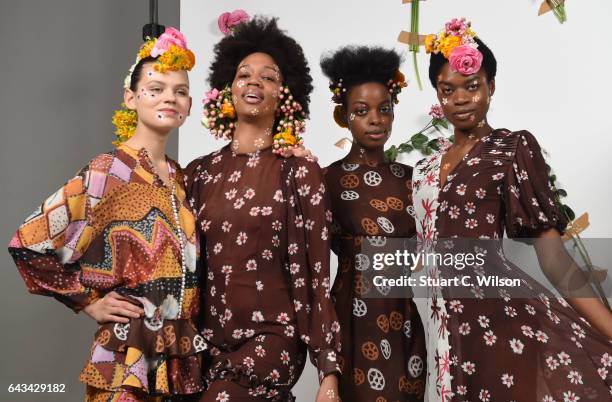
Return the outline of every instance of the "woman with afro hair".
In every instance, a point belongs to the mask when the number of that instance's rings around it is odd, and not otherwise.
[[[454,128],[454,142],[442,144],[440,150],[416,164],[413,174],[413,194],[418,236],[425,246],[449,243],[441,240],[451,238],[470,239],[469,247],[487,255],[486,263],[464,267],[463,273],[473,272],[480,278],[500,277],[520,282],[520,286],[485,286],[432,288],[428,302],[428,401],[468,400],[473,401],[610,401],[612,385],[612,314],[594,294],[565,249],[560,234],[566,229],[567,219],[555,203],[542,151],[535,137],[526,130],[493,129],[487,117],[495,86],[497,63],[492,51],[476,35],[464,19],[448,21],[442,34],[428,37],[426,45],[431,53],[429,75],[444,114]],[[524,267],[518,267],[504,256],[503,245],[494,240],[503,238],[504,234],[534,244],[539,264],[532,268],[543,272],[564,298],[558,297],[531,277]],[[455,271],[428,266],[428,275],[443,278]]]
[[[217,151],[194,160],[186,169],[186,183],[202,240],[201,246],[207,258],[203,285],[202,333],[209,346],[205,360],[207,388],[201,401],[294,401],[291,390],[303,371],[307,351],[318,370],[320,385],[316,401],[337,401],[337,375],[339,371],[336,355],[340,348],[339,324],[330,298],[329,255],[329,226],[331,213],[320,167],[310,158],[284,158],[278,155],[273,137],[281,131],[283,142],[289,142],[292,134],[288,127],[299,129],[299,123],[285,124],[307,116],[312,79],[301,46],[277,27],[276,19],[257,18],[237,26],[215,46],[210,78],[212,102],[219,102],[220,109],[210,115],[231,120],[222,127],[211,118],[210,127],[214,134],[222,134],[232,142]]]
[[[390,298],[383,288],[369,286],[370,281],[363,278],[373,269],[364,249],[384,245],[388,247],[397,240],[414,237],[416,232],[414,220],[410,214],[412,203],[410,191],[412,167],[385,160],[384,146],[391,134],[394,118],[394,105],[404,82],[399,69],[401,58],[395,51],[378,47],[348,46],[322,58],[321,65],[324,73],[331,81],[330,87],[336,107],[334,117],[337,123],[351,132],[353,139],[352,146],[348,154],[325,169],[325,179],[330,195],[334,220],[332,227],[332,249],[338,257],[339,269],[332,291],[337,313],[341,321],[343,349],[339,360],[343,374],[340,379],[339,387],[341,399],[348,401],[422,401],[424,396],[426,351],[423,326],[412,298]]]

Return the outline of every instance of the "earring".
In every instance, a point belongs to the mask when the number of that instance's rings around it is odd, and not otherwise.
[[[365,150],[364,148],[360,146],[360,159],[363,159],[364,158]]]
[[[228,85],[221,91],[214,89],[207,93],[203,101],[204,105],[203,117],[201,122],[204,127],[208,128],[215,138],[231,139],[236,126],[236,113],[232,98],[231,87]]]
[[[297,147],[303,144],[303,140],[300,135],[304,132],[305,126],[305,121],[306,116],[301,105],[294,99],[289,90],[288,86],[282,86],[279,93],[280,105],[276,112],[277,118],[276,128],[277,132],[273,138],[274,141],[273,152],[280,155],[284,150]]]

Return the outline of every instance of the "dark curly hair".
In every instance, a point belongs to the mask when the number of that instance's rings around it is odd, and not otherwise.
[[[401,63],[401,56],[393,50],[371,46],[345,46],[329,54],[324,55],[321,60],[320,64],[324,74],[329,78],[332,83],[337,83],[341,78],[343,87],[348,90],[354,86],[369,82],[377,82],[387,86],[388,81],[394,78],[398,70]],[[341,97],[342,105],[346,106],[346,92],[342,92]]]
[[[210,68],[209,84],[213,88],[222,89],[233,82],[239,64],[243,59],[251,54],[259,52],[269,55],[279,67],[283,78],[284,84],[288,86],[295,100],[302,106],[304,113],[308,116],[309,110],[310,94],[313,90],[312,79],[306,58],[300,45],[277,26],[277,18],[268,18],[257,16],[250,21],[236,26],[233,33],[222,39],[214,48],[214,59]]]
[[[486,44],[476,37],[475,40],[478,45],[478,49],[483,55],[482,67],[487,75],[489,82],[496,78],[497,66],[497,61],[492,51]],[[429,69],[429,78],[431,83],[434,88],[437,88],[437,77],[442,67],[449,61],[440,53],[431,53]]]

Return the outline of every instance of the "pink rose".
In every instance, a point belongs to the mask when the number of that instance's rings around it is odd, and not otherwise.
[[[442,108],[441,105],[437,104],[433,105],[432,104],[429,114],[432,118],[439,119],[443,119],[444,117],[444,113]]]
[[[479,71],[483,60],[483,56],[481,52],[469,45],[462,45],[453,49],[449,56],[449,63],[452,70],[466,76],[473,74]]]
[[[226,12],[220,15],[218,19],[218,24],[219,28],[223,33],[225,35],[229,35],[235,26],[247,21],[251,18],[243,9],[239,9],[232,12]]]
[[[185,49],[187,48],[186,40],[184,36],[181,32],[176,29],[172,27],[167,27],[165,31],[157,40],[155,45],[151,51],[151,57],[157,57],[161,55],[166,51],[173,45]]]

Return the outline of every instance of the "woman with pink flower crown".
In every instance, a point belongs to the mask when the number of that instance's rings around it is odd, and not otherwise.
[[[431,287],[428,294],[426,330],[428,334],[428,401],[598,401],[612,400],[612,314],[588,289],[563,247],[561,237],[567,222],[555,204],[541,150],[535,137],[530,132],[491,128],[487,120],[487,112],[495,87],[496,61],[490,49],[477,37],[465,19],[454,19],[437,35],[428,35],[425,48],[431,53],[429,77],[440,101],[443,113],[454,126],[454,143],[444,143],[439,151],[419,162],[413,171],[413,194],[418,238],[428,251],[438,244],[450,247],[463,239],[501,239],[505,233],[512,238],[531,238],[543,272],[567,299],[557,297],[505,258],[500,248],[490,248],[485,265],[469,267],[475,275],[483,276],[493,273],[520,279],[522,285],[515,289],[504,286],[484,290],[475,285],[468,289],[471,297],[449,287]],[[453,274],[454,267],[427,266],[427,275],[436,278]],[[572,290],[580,287],[583,292],[579,294]]]
[[[18,229],[9,245],[9,249],[30,292],[54,297],[76,312],[83,311],[99,323],[89,358],[79,379],[87,385],[86,401],[160,401],[164,398],[196,394],[204,389],[200,361],[206,343],[195,327],[199,311],[199,271],[196,265],[197,247],[194,216],[187,200],[180,166],[165,155],[165,147],[170,131],[181,126],[190,112],[191,102],[187,72],[192,69],[196,59],[178,30],[168,27],[162,35],[143,44],[124,84],[124,106],[113,118],[118,138],[112,151],[95,157],[73,178],[45,201]]]

